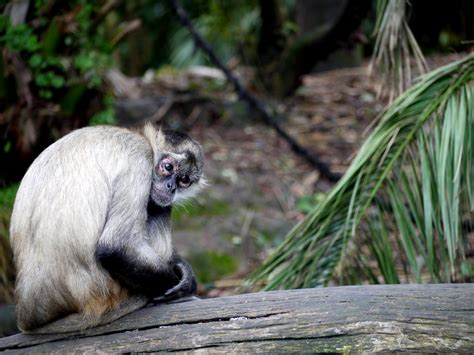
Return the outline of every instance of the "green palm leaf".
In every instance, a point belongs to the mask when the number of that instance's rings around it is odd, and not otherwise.
[[[462,220],[471,217],[474,210],[473,177],[474,87],[474,55],[470,55],[461,60],[433,71],[421,78],[418,83],[399,96],[383,115],[378,125],[363,145],[344,176],[326,198],[302,221],[290,231],[285,241],[250,278],[251,283],[264,283],[266,289],[313,287],[327,284],[338,277],[340,283],[370,281],[399,282],[402,265],[407,281],[423,282],[425,275],[432,282],[456,280],[472,272],[472,267],[466,267],[464,247],[467,233],[462,230]],[[398,250],[399,260],[395,260],[394,250]],[[380,278],[375,277],[374,270],[378,271]]]
[[[376,40],[372,57],[369,67],[369,73],[376,72],[380,78],[380,82],[384,84],[379,89],[379,94],[388,94],[390,103],[393,98],[402,93],[405,89],[411,85],[413,77],[417,75],[412,71],[412,63],[416,64],[418,74],[426,73],[427,68],[427,64],[419,46],[408,25],[407,16],[408,0],[377,0],[377,17],[375,27]]]

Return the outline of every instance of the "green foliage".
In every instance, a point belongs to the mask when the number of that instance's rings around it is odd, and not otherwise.
[[[15,198],[19,185],[19,183],[17,183],[4,188],[0,189],[0,208],[10,210],[12,209]]]
[[[198,279],[199,283],[207,284],[220,279],[229,274],[236,272],[238,268],[238,264],[236,259],[233,256],[213,251],[207,251],[203,252],[195,253],[189,256],[189,260],[192,265]]]
[[[411,84],[415,73],[412,70],[412,60],[416,63],[418,70],[418,75],[427,71],[427,65],[423,55],[407,23],[407,8],[410,3],[406,0],[377,0],[377,16],[375,28],[376,40],[369,71],[375,70],[382,78],[381,82],[385,84],[381,88],[382,92],[390,95],[390,102],[395,97],[403,92]]]
[[[239,54],[243,54],[249,48],[255,48],[257,39],[256,35],[259,22],[259,9],[256,1],[244,2],[246,3],[216,0],[212,0],[202,4],[199,10],[199,14],[193,18],[193,23],[197,29],[212,46],[219,58],[226,61]],[[173,34],[171,41],[171,64],[177,67],[182,67],[200,64],[207,64],[206,56],[200,51],[196,51],[194,43],[187,29],[182,27]]]
[[[0,303],[6,303],[13,302],[13,285],[14,273],[11,249],[9,243],[9,230],[10,218],[14,201],[19,186],[19,182],[4,188],[0,189]]]
[[[3,151],[4,153],[8,153],[11,149],[12,145],[12,142],[11,141],[7,141],[7,143],[6,141],[3,147]]]
[[[9,228],[10,218],[15,198],[19,185],[19,183],[17,183],[0,189],[0,239],[8,240],[8,236],[9,234],[8,230]],[[0,273],[2,270],[0,267]],[[0,258],[2,258],[1,254]]]
[[[407,281],[453,282],[472,278],[473,266],[466,261],[467,230],[463,229],[463,221],[471,220],[474,210],[474,139],[474,54],[463,59],[427,74],[415,85],[404,93],[387,109],[378,125],[363,145],[345,175],[326,198],[312,210],[304,220],[292,229],[284,242],[251,278],[252,283],[266,282],[265,289],[311,287],[326,285],[332,281],[340,283],[380,282],[379,274],[386,283],[399,283],[403,273]]]
[[[5,29],[5,35],[0,37],[0,43],[4,43],[6,47],[18,52],[22,51],[29,52],[33,52],[39,49],[40,47],[37,36],[33,32],[32,28],[25,24],[11,25],[9,20],[6,16],[2,15],[2,18],[1,22],[4,23]]]
[[[325,197],[325,194],[318,193],[313,195],[304,196],[298,199],[296,205],[297,210],[301,212],[306,214],[311,212],[314,208],[317,205],[323,201]]]
[[[93,116],[91,118],[89,121],[89,125],[110,125],[114,123],[115,121],[115,113],[113,104],[114,102],[114,98],[110,95],[104,97],[104,105],[105,109],[97,113]]]
[[[178,205],[173,208],[171,218],[174,223],[179,223],[183,216],[187,219],[192,218],[206,217],[227,215],[227,214],[231,213],[230,205],[226,202],[221,200],[208,201],[204,204],[199,203],[199,201],[198,200],[182,205]]]
[[[40,1],[30,2],[30,10],[24,23],[12,24],[9,17],[5,15],[0,15],[0,46],[17,55],[23,60],[31,74],[32,79],[30,86],[33,96],[44,102],[62,102],[65,95],[69,95],[68,100],[69,104],[61,107],[67,108],[66,114],[72,114],[71,107],[77,108],[77,104],[89,90],[96,90],[103,86],[103,72],[112,65],[111,54],[113,50],[110,39],[114,34],[107,31],[101,10],[103,3],[80,0],[75,0],[66,2],[52,1]],[[106,102],[106,108],[96,121],[107,122],[113,122]],[[87,90],[76,90],[82,86],[86,86]],[[70,102],[74,98],[76,102]]]

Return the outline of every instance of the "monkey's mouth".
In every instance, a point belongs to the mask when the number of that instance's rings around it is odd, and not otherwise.
[[[168,191],[164,191],[157,188],[153,188],[151,192],[151,199],[156,205],[164,207],[171,205],[172,202],[175,194]]]

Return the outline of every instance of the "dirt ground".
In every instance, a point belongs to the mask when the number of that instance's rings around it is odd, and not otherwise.
[[[304,197],[313,194],[324,194],[331,188],[331,184],[291,151],[288,146],[274,131],[263,125],[256,119],[224,125],[217,123],[204,126],[197,124],[192,127],[189,133],[203,144],[206,156],[205,174],[210,184],[191,207],[179,209],[184,213],[174,220],[174,238],[177,250],[189,258],[199,274],[199,260],[209,256],[208,251],[212,250],[219,255],[228,255],[235,259],[237,266],[215,277],[224,279],[209,284],[201,291],[210,295],[236,292],[234,288],[243,276],[255,268],[284,237],[291,227],[304,216]],[[329,164],[333,172],[344,173],[369,124],[383,108],[366,76],[366,67],[331,71],[306,77],[303,86],[294,97],[283,102],[278,108],[286,119],[283,126],[318,157]],[[195,254],[203,256],[196,261]],[[191,212],[186,216],[186,208]]]
[[[145,85],[144,93],[173,98],[160,104],[151,116],[167,126],[185,130],[203,145],[206,157],[205,175],[210,185],[188,206],[178,207],[173,219],[174,237],[176,249],[190,260],[200,279],[201,295],[214,296],[238,292],[236,287],[245,276],[257,267],[293,226],[304,217],[304,212],[316,203],[333,186],[293,152],[286,143],[241,104],[220,74],[211,69],[210,76],[222,80],[222,86],[208,91],[180,73],[180,77],[163,75],[155,83]],[[296,95],[279,103],[269,102],[285,119],[281,124],[290,134],[338,173],[344,173],[372,124],[387,103],[376,96],[376,78],[369,79],[366,65],[359,67],[334,70],[306,76]],[[430,66],[435,67],[458,58],[455,54],[429,59]],[[176,100],[176,96],[188,91],[193,86],[199,88],[188,98]],[[245,82],[245,73],[240,76]],[[175,93],[169,94],[170,87]]]

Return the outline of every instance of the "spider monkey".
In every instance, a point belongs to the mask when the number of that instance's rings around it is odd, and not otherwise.
[[[50,333],[74,331],[110,322],[145,305],[154,297],[165,296],[170,299],[191,295],[196,291],[195,277],[190,265],[174,252],[172,244],[170,218],[172,204],[194,196],[204,185],[202,174],[204,160],[202,147],[187,135],[173,131],[156,130],[150,123],[137,130],[106,126],[88,127],[72,132],[45,149],[29,168],[20,185],[15,201],[11,222],[10,235],[17,273],[15,293],[18,326],[24,333]]]

